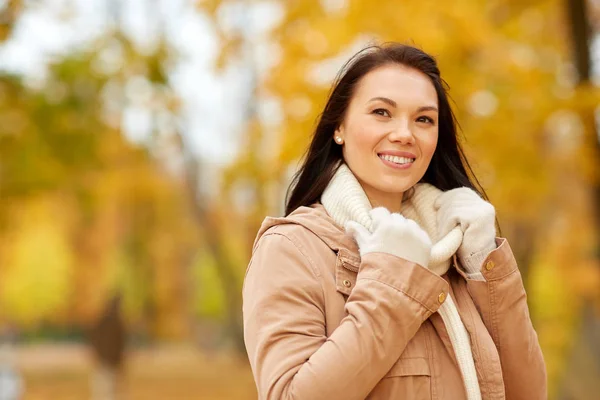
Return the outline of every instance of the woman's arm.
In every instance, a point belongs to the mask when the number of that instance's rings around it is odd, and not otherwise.
[[[438,294],[449,291],[447,282],[422,266],[387,253],[368,253],[363,256],[355,287],[347,300],[345,308],[347,315],[330,337],[326,337],[323,285],[319,270],[298,240],[290,234],[283,235],[275,228],[261,238],[248,269],[243,289],[244,333],[246,346],[260,399],[284,399],[329,400],[334,398],[353,399],[364,399],[389,370],[421,325],[439,307]]]
[[[462,268],[456,268],[467,279],[467,289],[480,312],[483,320],[497,347],[500,357],[507,399],[547,399],[547,382],[545,366],[537,335],[530,320],[525,291],[517,265],[509,245],[505,239],[495,239],[495,208],[471,189],[463,187],[446,191],[436,199],[438,229],[444,235],[456,226],[461,226],[463,233],[463,241],[456,254]]]
[[[484,323],[497,347],[500,357],[507,399],[547,399],[547,380],[545,364],[537,336],[530,319],[526,294],[518,267],[511,249],[506,239],[496,238],[497,248],[488,254],[482,263],[481,272],[485,281],[469,279],[459,268],[460,273],[467,278],[467,288],[482,317]]]

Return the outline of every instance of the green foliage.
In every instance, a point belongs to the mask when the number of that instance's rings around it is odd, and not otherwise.
[[[208,256],[208,252],[201,252],[197,261],[193,263],[192,277],[194,284],[195,291],[193,300],[194,308],[194,313],[203,319],[222,321],[226,313],[226,303],[225,294],[222,288],[219,275],[217,271],[218,266],[212,258]]]

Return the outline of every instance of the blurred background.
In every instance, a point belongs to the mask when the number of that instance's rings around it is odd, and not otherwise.
[[[264,0],[0,0],[0,399],[256,399],[256,392],[243,346],[240,291],[253,240],[264,215],[282,215],[286,188],[303,154],[335,74],[347,58],[368,43],[393,40],[413,44],[436,56],[452,96],[470,161],[497,210],[502,232],[514,249],[526,285],[531,312],[548,367],[551,399],[599,399],[600,373],[600,0],[405,0]]]

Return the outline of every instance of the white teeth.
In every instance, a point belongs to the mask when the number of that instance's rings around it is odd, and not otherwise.
[[[411,158],[402,157],[387,155],[380,155],[379,157],[385,160],[396,163],[397,164],[402,164],[411,163],[415,161],[415,159]]]

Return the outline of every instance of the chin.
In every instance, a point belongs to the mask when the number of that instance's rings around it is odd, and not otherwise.
[[[411,188],[414,184],[401,183],[395,182],[379,182],[372,186],[379,191],[384,193],[395,194],[400,194],[405,192]]]
[[[400,178],[396,176],[388,176],[383,179],[379,181],[377,186],[382,189],[387,188],[389,192],[395,192],[393,193],[403,192],[411,188],[419,179],[411,179],[411,177],[404,177]]]

